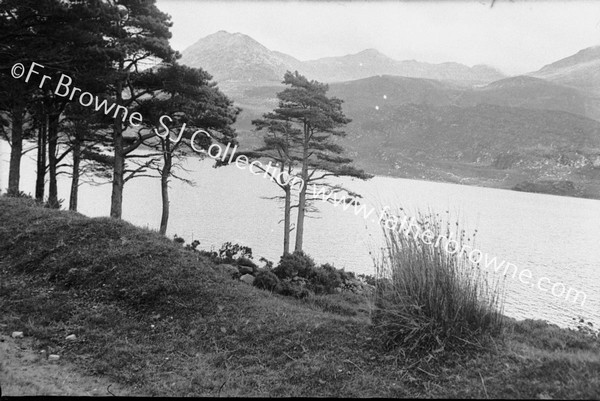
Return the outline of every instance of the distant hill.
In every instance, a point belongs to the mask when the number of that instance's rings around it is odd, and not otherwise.
[[[305,62],[315,79],[327,82],[336,82],[354,80],[379,75],[390,75],[441,80],[469,85],[491,82],[503,78],[503,74],[491,67],[480,65],[472,68],[458,63],[449,63],[433,64],[415,61],[398,61],[390,58],[374,49],[368,49],[356,54],[339,57],[331,57]]]
[[[249,36],[239,33],[229,33],[225,31],[220,31],[199,40],[182,52],[180,63],[194,67],[201,67],[210,72],[219,83],[230,81],[251,83],[280,82],[286,70],[297,70],[310,78],[326,82],[335,82],[360,79],[377,75],[394,75],[452,81],[465,85],[487,83],[503,78],[503,74],[491,67],[481,65],[470,67],[457,63],[432,64],[415,61],[398,61],[388,57],[374,49],[368,49],[356,54],[337,57],[330,57],[307,61],[300,61],[289,55],[279,52],[270,50]]]
[[[584,49],[571,56],[565,58],[545,66],[538,71],[527,74],[535,77],[540,78],[563,85],[570,86],[585,91],[600,95],[600,46],[597,46]]]
[[[353,120],[347,127],[347,135],[341,142],[359,166],[371,173],[378,174],[508,188],[540,180],[567,180],[574,182],[570,195],[600,197],[600,122],[585,117],[587,97],[579,91],[530,77],[516,77],[501,80],[479,88],[466,89],[450,83],[433,80],[392,76],[377,76],[360,80],[330,84],[329,94],[344,99],[343,107],[346,115]],[[241,144],[246,147],[254,147],[260,143],[262,135],[252,133],[251,120],[277,106],[276,93],[283,89],[282,84],[247,88],[239,94],[239,103],[244,109],[238,123]]]
[[[547,110],[560,110],[600,120],[600,100],[586,92],[570,87],[560,85],[541,79],[528,76],[517,76],[500,80],[479,88],[464,91],[455,104],[465,106],[473,106],[479,104],[492,104],[505,106]]]
[[[242,147],[251,148],[261,143],[262,134],[252,133],[251,121],[277,106],[276,92],[283,90],[282,77],[286,70],[297,70],[310,78],[330,83],[329,94],[343,99],[344,113],[353,120],[346,129],[348,135],[340,141],[359,166],[374,174],[442,181],[600,198],[600,96],[593,91],[600,79],[595,69],[600,48],[587,49],[526,76],[505,77],[493,69],[483,66],[468,67],[454,63],[433,64],[394,60],[373,49],[350,55],[303,62],[285,54],[269,50],[248,36],[221,31],[202,39],[183,52],[182,63],[203,68],[213,74],[219,85],[243,110],[236,125]]]

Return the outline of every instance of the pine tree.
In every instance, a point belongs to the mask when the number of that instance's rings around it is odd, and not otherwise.
[[[287,172],[288,180],[282,180],[283,173],[265,172],[285,192],[284,219],[284,254],[289,251],[290,211],[294,207],[291,203],[291,188],[297,183],[301,183],[299,189],[295,247],[295,251],[302,251],[303,244],[304,224],[308,205],[313,200],[307,197],[308,184],[327,186],[336,190],[350,192],[339,186],[333,186],[326,181],[327,177],[349,176],[364,179],[372,177],[363,171],[352,166],[352,159],[342,156],[343,148],[335,141],[336,137],[346,136],[341,129],[351,121],[342,112],[342,100],[327,96],[328,85],[315,81],[311,81],[297,72],[293,73],[287,71],[282,82],[290,87],[278,93],[279,105],[273,112],[265,114],[262,119],[252,121],[258,130],[266,130],[267,134],[264,139],[264,145],[253,152],[244,153],[255,158],[268,158],[281,165],[281,170]],[[297,174],[299,179],[289,179]]]
[[[190,184],[194,183],[178,175],[175,170],[182,167],[179,161],[188,155],[207,148],[211,144],[213,139],[230,146],[236,146],[236,132],[232,127],[240,110],[233,106],[233,102],[224,95],[211,80],[212,76],[202,69],[176,65],[159,67],[153,77],[161,82],[161,89],[153,93],[151,98],[142,101],[136,110],[144,116],[151,132],[141,135],[137,139],[149,147],[160,151],[136,155],[142,161],[138,164],[140,173],[147,169],[157,170],[161,180],[162,213],[159,232],[165,235],[169,217],[169,198],[168,187],[170,178],[175,178]]]

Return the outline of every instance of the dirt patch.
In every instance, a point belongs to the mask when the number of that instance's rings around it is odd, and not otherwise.
[[[72,396],[134,396],[120,385],[113,384],[102,377],[86,376],[78,372],[75,366],[64,360],[52,361],[48,360],[44,354],[32,350],[32,341],[28,339],[14,339],[5,335],[0,335],[0,377],[1,395],[7,396],[55,395]]]

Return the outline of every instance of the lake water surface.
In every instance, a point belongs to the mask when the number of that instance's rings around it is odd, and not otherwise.
[[[372,255],[378,255],[383,244],[382,230],[375,221],[382,206],[403,207],[411,215],[428,209],[443,215],[448,211],[470,234],[477,230],[476,247],[490,256],[516,265],[520,271],[528,268],[532,273],[531,283],[546,277],[543,287],[549,288],[555,283],[584,292],[587,297],[583,306],[552,295],[511,277],[506,278],[506,314],[518,318],[540,318],[566,327],[574,317],[582,316],[598,325],[600,321],[600,201],[422,181],[384,177],[376,177],[368,181],[344,179],[339,182],[363,195],[365,206],[377,209],[367,221],[364,217],[320,201],[314,203],[320,211],[305,221],[304,250],[319,263],[327,262],[360,273],[373,273]],[[226,240],[251,247],[257,260],[261,255],[277,263],[282,250],[282,211],[279,202],[264,198],[280,195],[280,190],[268,180],[232,166],[214,169],[211,161],[190,159],[186,167],[192,171],[186,176],[197,182],[194,188],[174,180],[171,185],[171,211],[168,236],[179,235],[188,241],[199,240],[201,249],[218,249]],[[126,183],[124,197],[123,218],[139,226],[157,229],[160,221],[160,183],[157,179],[139,178]],[[89,216],[107,216],[110,208],[110,185],[94,186],[84,184],[80,189],[80,212]],[[27,156],[23,160],[22,189],[26,192],[34,193],[34,161]],[[5,191],[8,175],[8,146],[4,143],[0,151],[0,187]],[[68,199],[68,178],[59,181],[59,197]]]

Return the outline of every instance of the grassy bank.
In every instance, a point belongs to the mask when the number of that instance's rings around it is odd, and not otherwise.
[[[72,363],[85,373],[100,375],[139,393],[158,395],[261,396],[522,397],[600,398],[600,345],[597,339],[540,322],[507,320],[502,337],[492,347],[460,353],[444,353],[406,360],[401,350],[382,350],[372,327],[367,303],[355,302],[341,294],[313,299],[295,299],[272,294],[231,279],[221,267],[153,232],[107,218],[88,218],[72,212],[43,209],[30,200],[0,197],[0,330],[4,335],[18,330],[34,340],[34,346],[62,356],[60,363]],[[76,333],[77,339],[69,343],[64,337]]]

